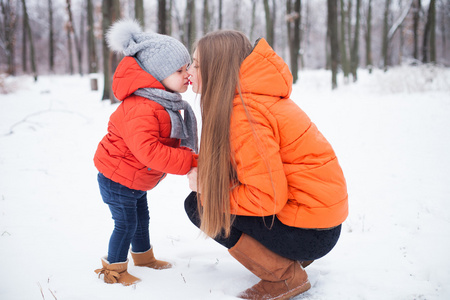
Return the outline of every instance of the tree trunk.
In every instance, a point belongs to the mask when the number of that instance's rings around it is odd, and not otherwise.
[[[86,40],[85,36],[86,32],[85,28],[86,20],[86,16],[87,10],[85,6],[80,12],[80,27],[79,34],[80,32],[78,49],[77,53],[79,58],[79,67],[80,75],[83,75],[82,69],[83,71],[83,65],[82,56],[84,47]]]
[[[399,65],[402,65],[403,61],[403,57],[404,39],[404,32],[403,23],[399,26],[400,34],[400,40],[398,60]],[[403,0],[398,0],[399,2],[399,7],[402,12],[403,9]]]
[[[166,34],[166,25],[167,21],[166,12],[166,0],[158,0],[158,33],[162,34]]]
[[[29,72],[28,71],[27,48],[28,44],[27,39],[27,20],[25,17],[26,10],[26,6],[24,4],[23,6],[24,0],[21,0],[22,4],[23,15],[22,22],[22,71],[25,73]]]
[[[288,37],[289,43],[290,63],[291,71],[293,78],[293,82],[296,83],[298,79],[298,60],[300,48],[300,35],[301,13],[301,0],[295,0],[294,9],[292,9],[292,4],[291,0],[287,0],[286,4],[287,20]]]
[[[209,4],[208,6],[209,1],[208,0],[204,0],[203,3],[203,16],[202,20],[203,34],[205,34],[209,32],[210,30],[210,19]]]
[[[191,51],[193,44],[194,43],[196,38],[195,13],[195,0],[187,0],[186,11],[186,16],[185,18],[186,22],[185,26],[186,28],[185,33],[186,31],[187,38],[186,47]]]
[[[118,63],[118,59],[116,55],[110,51],[106,42],[106,38],[102,38],[102,43],[104,82],[104,86],[102,100],[110,99],[111,103],[116,103],[117,101],[112,91],[112,76]],[[104,35],[112,24],[115,21],[120,18],[120,4],[119,0],[102,0],[102,31]]]
[[[306,51],[303,50],[310,49],[311,45],[310,40],[311,24],[312,24],[310,16],[311,14],[311,2],[307,1],[305,6],[303,6],[302,11],[302,16],[304,15],[304,21],[302,17],[301,29],[300,44],[300,54],[299,52],[300,60],[300,69],[302,69],[305,65],[306,67],[305,62],[304,60]]]
[[[241,31],[243,31],[244,30],[240,27],[242,26],[241,21],[240,15],[242,10],[240,6],[240,0],[233,0],[233,6],[232,4],[233,9],[232,18],[233,25],[233,29]]]
[[[170,36],[172,35],[172,14],[173,0],[169,0],[169,3],[166,15],[167,15],[168,19],[166,24],[166,28],[167,30],[166,34]]]
[[[50,72],[54,72],[54,37],[53,18],[53,11],[52,0],[48,0],[48,4],[49,22],[49,68]]]
[[[135,18],[140,24],[142,28],[145,28],[145,18],[144,13],[145,15],[144,6],[144,1],[142,0],[135,0],[135,7],[134,5],[135,13]],[[159,0],[158,3],[160,2]],[[157,11],[159,12],[159,10]],[[157,14],[159,15],[159,13]]]
[[[74,74],[73,55],[72,39],[71,34],[70,25],[66,24],[66,34],[68,45],[69,66],[69,74],[72,75]]]
[[[219,0],[219,8],[218,19],[219,17],[218,29],[222,29],[223,25],[223,0]]]
[[[436,22],[435,19],[436,14],[435,11],[435,0],[430,0],[430,2],[427,17],[427,21],[425,27],[423,41],[423,49],[422,47],[423,55],[422,62],[425,63],[433,62],[434,64],[436,61],[436,50],[435,27]]]
[[[388,37],[389,27],[390,4],[391,0],[386,0],[385,3],[384,15],[383,28],[382,52],[384,70],[386,73],[389,63],[389,58],[388,53],[389,41]]]
[[[256,25],[255,19],[256,21],[256,5],[258,0],[252,0],[252,9],[251,20],[250,37],[250,39],[251,43],[254,39],[255,23]],[[290,0],[286,0],[288,1]]]
[[[447,31],[446,29],[447,27],[446,23],[450,18],[446,18],[446,15],[450,16],[450,10],[449,12],[445,11],[450,8],[450,1],[446,4],[441,1],[441,7],[437,9],[440,13],[440,22],[441,20],[440,26],[440,30],[442,34],[441,36],[442,40],[442,59],[446,61],[446,51],[447,41],[446,37]]]
[[[327,0],[328,14],[327,18],[328,22],[327,26],[329,34],[330,46],[330,60],[332,75],[332,89],[337,89],[337,74],[339,55],[339,48],[337,24],[337,0]]]
[[[339,41],[340,53],[340,60],[342,68],[344,75],[345,82],[348,82],[349,72],[350,68],[349,64],[349,60],[347,54],[347,49],[346,40],[347,42],[346,33],[346,28],[347,20],[346,16],[348,15],[345,8],[344,0],[340,0],[340,37]],[[350,32],[347,33],[350,34]]]
[[[268,43],[271,47],[274,47],[274,20],[272,17],[272,10],[270,9],[269,0],[264,0],[264,6],[266,25],[266,39]]]
[[[348,68],[350,73],[351,65],[350,67],[351,59],[351,55],[352,35],[352,8],[353,3],[352,0],[348,0],[346,15],[347,17],[347,37],[348,61]]]
[[[0,1],[3,18],[3,24],[1,24],[3,28],[1,34],[2,39],[5,46],[6,55],[7,61],[7,74],[14,75],[16,74],[15,61],[15,39],[16,21],[16,17],[15,6],[11,5],[11,0],[6,1],[2,0]]]
[[[388,35],[388,44],[390,44],[395,34],[399,28],[401,28],[402,25],[412,7],[412,4],[414,0],[411,0],[411,1],[407,6],[406,8],[402,10],[402,14],[400,16],[393,24],[389,30]]]
[[[357,69],[359,65],[359,43],[360,21],[360,12],[361,0],[357,0],[356,5],[356,12],[355,10],[356,17],[356,21],[354,31],[354,36],[352,48],[351,53],[351,70],[354,82],[357,81]]]
[[[81,43],[76,32],[74,28],[74,24],[71,7],[71,0],[66,0],[67,7],[67,11],[69,19],[68,30],[73,34],[76,52],[77,54],[78,66],[79,74],[83,76],[82,61],[82,50]]]
[[[419,34],[418,34],[420,19],[421,4],[421,0],[417,0],[413,2],[413,29],[414,43],[413,56],[416,61],[420,60],[419,59]]]
[[[26,29],[27,37],[28,35],[28,40],[30,47],[30,54],[32,71],[34,78],[35,81],[37,81],[38,77],[36,64],[35,59],[35,52],[31,27],[26,6],[25,0],[22,0],[23,9],[24,15],[24,24]]]
[[[434,0],[430,0],[429,12],[428,14],[430,21],[430,48],[429,46],[430,52],[430,62],[435,64],[437,62],[436,57],[436,1]]]
[[[92,0],[87,0],[87,17],[88,29],[87,33],[88,35],[87,39],[88,49],[88,72],[91,73],[97,73],[98,71],[98,61],[96,47],[94,31],[94,16],[93,5]]]
[[[372,35],[371,37],[372,29],[372,0],[369,0],[368,5],[367,25],[366,38],[366,66],[369,70],[369,74],[371,74],[373,69],[372,52],[371,45]]]

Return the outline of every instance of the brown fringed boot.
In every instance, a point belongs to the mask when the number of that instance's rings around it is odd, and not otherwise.
[[[230,254],[249,270],[261,279],[259,283],[241,293],[238,297],[243,299],[264,300],[270,300],[274,299],[281,300],[287,300],[308,290],[311,286],[306,273],[300,263],[300,262],[288,259],[273,252],[268,249],[253,238],[243,233],[236,245],[228,250]]]
[[[104,282],[109,284],[116,283],[120,283],[125,286],[128,286],[136,283],[140,281],[140,279],[128,273],[127,270],[128,261],[119,263],[114,263],[110,264],[106,259],[105,256],[102,260],[102,264],[103,268],[95,270],[99,277],[103,274],[104,278]]]
[[[139,253],[137,253],[130,251],[132,257],[134,261],[135,266],[140,266],[147,267],[155,269],[167,269],[172,267],[172,264],[168,262],[164,261],[158,260],[154,257],[153,251],[153,247],[151,247],[148,251]]]

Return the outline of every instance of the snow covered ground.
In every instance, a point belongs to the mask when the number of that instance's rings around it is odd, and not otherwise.
[[[94,272],[106,250],[113,224],[109,211],[99,195],[92,158],[98,143],[105,133],[109,116],[117,106],[100,100],[101,91],[90,91],[89,76],[42,76],[36,84],[28,76],[9,79],[8,84],[16,88],[14,92],[0,97],[0,299],[234,299],[237,294],[259,280],[231,257],[226,250],[212,240],[203,238],[184,214],[183,202],[189,191],[186,176],[170,176],[148,194],[151,217],[151,240],[157,257],[175,262],[174,269],[159,271],[129,265],[129,272],[143,280],[132,287],[105,284]],[[361,70],[359,83],[346,85],[341,82],[338,91],[330,91],[330,74],[325,71],[307,71],[300,73],[300,80],[293,90],[292,98],[305,110],[332,144],[339,158],[348,182],[350,205],[350,214],[344,225],[340,241],[330,254],[306,268],[313,288],[296,299],[427,299],[450,299],[450,69],[401,67],[385,73],[378,71],[371,75]],[[185,97],[198,109],[199,99],[189,91]]]

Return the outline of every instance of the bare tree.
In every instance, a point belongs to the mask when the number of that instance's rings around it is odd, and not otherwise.
[[[139,22],[143,29],[144,27],[145,29],[145,16],[144,5],[144,1],[142,0],[135,0],[134,11],[135,15],[135,19]],[[159,0],[158,3],[160,2]]]
[[[356,5],[356,12],[355,10],[356,17],[356,21],[354,31],[354,35],[353,42],[351,50],[351,71],[353,78],[353,82],[357,81],[357,69],[359,65],[359,44],[360,22],[360,14],[361,0],[357,0]]]
[[[328,34],[330,42],[330,60],[332,75],[332,89],[337,89],[337,74],[339,55],[339,46],[337,25],[338,21],[337,20],[337,0],[327,0],[327,10],[328,14],[327,19],[328,20],[327,25]]]
[[[54,37],[53,18],[53,9],[52,0],[48,0],[48,4],[49,22],[49,68],[52,73],[54,70]]]
[[[427,21],[425,27],[423,42],[423,49],[422,47],[423,55],[422,62],[426,63],[431,62],[436,63],[436,18],[435,0],[430,0],[429,8],[428,10]]]
[[[167,16],[166,11],[166,0],[158,0],[158,33],[162,34],[166,34],[167,31],[166,30]]]
[[[87,33],[87,38],[88,52],[87,56],[88,60],[88,72],[91,73],[97,73],[98,71],[98,62],[96,46],[95,42],[94,27],[94,16],[93,5],[92,0],[87,0],[87,22],[88,26]]]
[[[203,34],[206,34],[210,29],[210,25],[211,17],[209,9],[209,1],[207,0],[203,0],[203,16],[202,20]]]
[[[16,19],[16,13],[15,11],[16,7],[11,2],[11,0],[1,0],[0,2],[3,19],[3,23],[1,24],[0,37],[1,42],[0,45],[4,45],[4,50],[6,54],[8,68],[7,69],[7,73],[11,75],[15,75],[16,71],[14,57],[15,59],[15,41]]]
[[[240,5],[241,0],[233,0],[233,3],[232,8],[233,6],[232,21],[233,27],[236,31],[237,30],[243,31],[242,26],[240,15],[242,9]]]
[[[30,51],[31,65],[34,78],[35,81],[37,81],[38,77],[36,64],[35,59],[35,50],[33,40],[33,36],[30,23],[27,9],[25,0],[22,0],[23,12],[24,24],[25,28],[24,32],[26,32],[26,36],[28,37],[28,41],[30,46]]]
[[[287,0],[286,5],[288,37],[289,44],[290,62],[291,72],[293,76],[293,83],[297,82],[298,78],[298,60],[300,48],[300,42],[301,38],[300,34],[301,14],[301,0],[295,0],[293,9],[291,0]]]
[[[173,0],[169,0],[169,4],[167,9],[167,13],[168,19],[166,26],[167,32],[166,34],[170,36],[172,35],[172,14]]]
[[[414,1],[413,2],[413,29],[414,43],[413,56],[416,61],[420,60],[419,59],[419,33],[418,35],[420,19],[421,5],[421,0],[416,0]]]
[[[441,41],[442,47],[442,56],[444,60],[445,58],[446,48],[447,44],[446,33],[448,33],[449,32],[445,29],[448,28],[446,23],[450,20],[450,18],[449,18],[445,16],[450,16],[450,0],[447,0],[447,4],[444,3],[445,0],[441,0],[440,2],[440,6],[441,7],[436,10],[440,12],[440,29],[442,36],[442,43]]]
[[[404,29],[403,22],[399,27],[400,41],[398,58],[398,62],[401,66],[403,59],[403,54],[405,39],[404,33]],[[403,0],[398,0],[399,7],[402,12],[403,9]],[[411,2],[413,1],[415,0],[411,0]]]
[[[348,67],[350,73],[350,67],[351,59],[350,54],[351,56],[352,35],[352,23],[353,25],[352,16],[353,0],[347,0],[347,9],[346,13],[347,19],[346,25],[347,23],[347,39],[348,59]]]
[[[348,33],[346,32],[347,22],[347,17],[349,13],[345,8],[344,0],[340,0],[340,34],[339,41],[340,61],[341,65],[344,75],[345,82],[348,82],[349,75],[350,71],[350,67],[349,60],[347,53],[347,43],[346,45],[347,38],[347,34],[350,35],[350,30]]]
[[[223,0],[219,0],[219,8],[218,6],[219,10],[218,15],[219,20],[218,25],[218,29],[222,29],[223,25]]]
[[[372,0],[368,0],[368,12],[367,16],[366,35],[366,66],[370,72],[368,73],[372,73],[373,68],[372,53],[372,43],[371,45],[372,37]]]
[[[393,38],[393,37],[398,30],[401,26],[409,13],[410,9],[411,11],[412,5],[414,0],[410,0],[409,4],[402,10],[401,9],[401,14],[395,21],[390,28],[388,33],[388,37],[389,43]]]
[[[275,0],[273,0],[272,4],[272,8],[270,7],[269,0],[264,0],[265,22],[266,20],[266,39],[269,44],[273,47],[274,47],[274,43],[275,39],[274,34],[275,14],[276,10],[275,5]]]
[[[27,24],[28,18],[25,17],[26,6],[22,5],[23,14],[22,21],[22,70],[25,74],[26,73],[28,72],[27,49],[28,42],[27,41]]]
[[[386,73],[389,62],[389,58],[388,54],[389,48],[389,41],[388,37],[389,27],[389,22],[390,10],[391,0],[385,0],[384,18],[383,25],[383,32],[382,49],[382,53],[384,70]]]
[[[71,31],[67,22],[65,28],[68,46],[68,50],[69,64],[69,71],[70,75],[73,75],[74,73],[73,54],[72,40],[70,32],[72,32]]]
[[[108,46],[104,37],[103,36],[102,43],[104,82],[104,88],[103,93],[102,100],[110,99],[111,103],[116,103],[117,101],[112,91],[112,76],[118,63],[118,56],[109,50]],[[114,21],[118,20],[120,17],[120,0],[102,0],[102,30],[103,34],[105,34]]]
[[[250,41],[252,41],[254,40],[254,36],[256,20],[256,7],[258,0],[252,0],[252,8],[251,19],[250,36]],[[291,0],[286,0],[289,1]]]
[[[186,27],[185,31],[187,39],[186,42],[186,46],[188,49],[192,49],[192,46],[196,38],[195,13],[195,0],[187,0],[186,9],[186,16],[185,18],[186,22],[185,27]]]
[[[430,26],[430,62],[435,63],[437,62],[436,55],[436,0],[430,0],[429,10]]]
[[[82,61],[82,51],[81,42],[74,28],[74,24],[71,6],[71,0],[66,0],[68,17],[69,17],[68,28],[67,28],[69,32],[68,37],[70,38],[71,33],[72,34],[74,39],[75,47],[77,55],[78,62],[78,66],[79,74],[81,75],[83,74]]]

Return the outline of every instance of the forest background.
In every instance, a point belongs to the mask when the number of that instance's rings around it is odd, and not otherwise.
[[[158,185],[150,195],[152,241],[158,258],[174,262],[175,268],[153,272],[128,264],[130,273],[142,279],[143,283],[130,287],[104,284],[94,272],[106,250],[113,223],[107,207],[101,200],[96,179],[98,173],[92,161],[98,142],[105,134],[110,115],[119,105],[108,91],[114,64],[121,58],[110,53],[104,44],[103,33],[118,18],[139,18],[147,31],[163,32],[183,41],[189,47],[206,32],[220,28],[234,28],[243,31],[253,41],[264,36],[290,66],[297,80],[290,96],[312,119],[336,151],[348,183],[350,210],[337,247],[328,255],[306,269],[313,288],[297,299],[400,300],[408,299],[431,300],[450,299],[450,208],[448,179],[450,175],[450,102],[449,0],[256,0],[165,1],[103,0],[0,0],[0,267],[0,299],[236,299],[236,295],[259,280],[230,256],[226,249],[210,239],[200,238],[199,230],[187,219],[182,202],[190,191],[185,176],[172,176]],[[189,89],[183,96],[200,116],[199,97]],[[90,83],[98,80],[98,90],[91,90]]]
[[[110,80],[116,66],[121,57],[110,52],[105,43],[104,33],[115,20],[123,18],[137,18],[146,30],[170,35],[180,40],[191,50],[194,41],[210,31],[221,29],[236,29],[244,32],[253,43],[259,37],[265,37],[275,50],[288,62],[296,82],[301,76],[301,69],[329,69],[333,89],[337,87],[337,76],[344,76],[344,85],[358,79],[358,71],[363,68],[370,72],[375,68],[381,68],[386,71],[392,66],[407,64],[412,65],[433,64],[445,67],[450,66],[450,0],[239,0],[45,0],[0,0],[1,7],[0,20],[0,92],[7,92],[5,77],[31,73],[37,81],[40,74],[103,74],[105,83],[102,98],[116,102],[110,90]],[[91,84],[96,88],[95,79]]]

